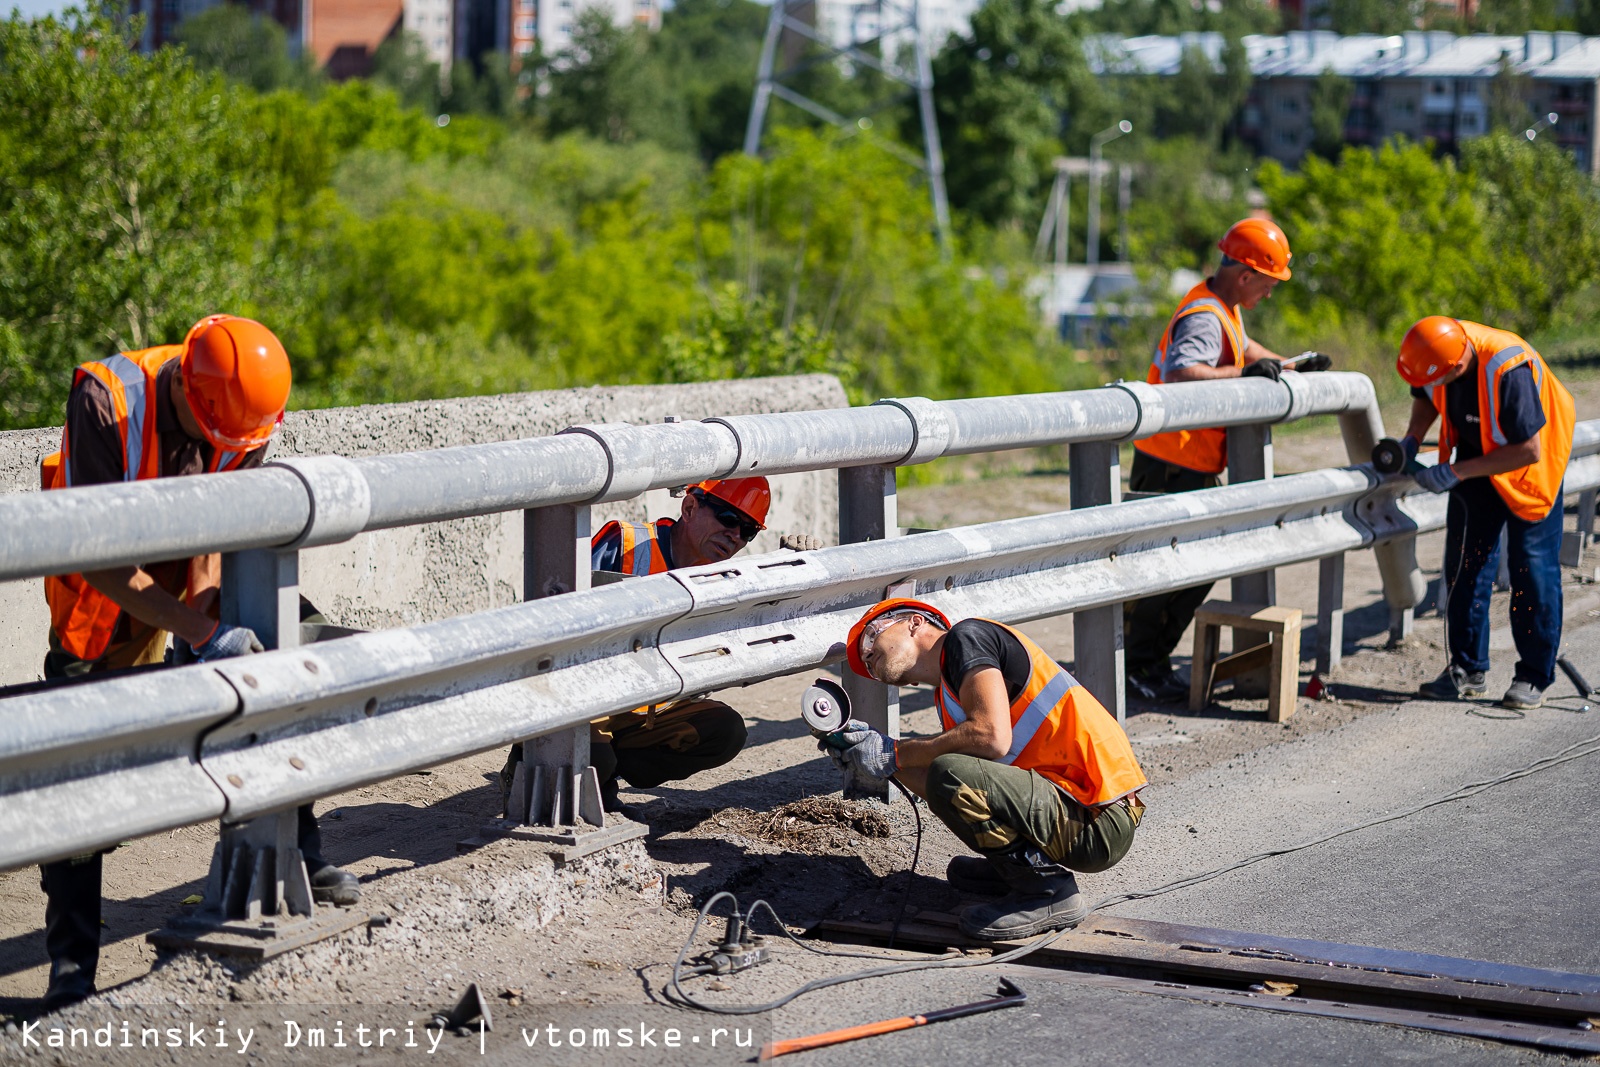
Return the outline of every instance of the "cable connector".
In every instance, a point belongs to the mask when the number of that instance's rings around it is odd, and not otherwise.
[[[732,974],[772,960],[771,950],[763,945],[752,945],[731,953],[720,950],[711,954],[706,960],[711,969],[710,973],[721,975]]]

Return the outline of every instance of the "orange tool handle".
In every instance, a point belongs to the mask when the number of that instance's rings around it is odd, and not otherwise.
[[[926,1016],[918,1015],[885,1020],[826,1032],[805,1037],[773,1042],[764,1045],[759,1055],[762,1062],[785,1054],[829,1046],[867,1037],[889,1033],[926,1024]]]

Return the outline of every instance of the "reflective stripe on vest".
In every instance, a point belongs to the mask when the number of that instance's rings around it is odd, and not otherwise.
[[[996,761],[1036,772],[1064,789],[1080,803],[1090,807],[1103,806],[1140,789],[1147,783],[1122,729],[1092,694],[1024,634],[994,622],[1016,638],[1030,657],[1029,681],[1010,706],[1012,737],[1007,753]],[[956,694],[942,679],[934,697],[944,730],[968,720]]]
[[[1575,409],[1571,395],[1546,365],[1541,356],[1518,335],[1460,319],[1478,361],[1474,371],[1479,402],[1481,452],[1486,455],[1509,444],[1500,421],[1500,393],[1505,374],[1525,364],[1530,367],[1546,422],[1538,434],[1540,457],[1536,463],[1489,477],[1511,512],[1523,521],[1536,522],[1546,517],[1559,500],[1572,445]],[[1441,456],[1453,456],[1457,442],[1456,431],[1447,414],[1446,385],[1435,385],[1429,393],[1441,418]]]
[[[1246,346],[1241,326],[1220,299],[1212,295],[1194,297],[1192,289],[1190,294],[1174,313],[1158,345],[1153,365],[1159,376],[1159,381],[1151,384],[1164,383],[1170,369],[1168,351],[1170,347],[1173,328],[1180,319],[1202,311],[1213,313],[1220,319],[1227,347],[1220,356],[1217,366],[1231,366],[1239,361]]]
[[[659,528],[654,523],[636,523],[616,519],[621,535],[621,550],[623,573],[633,576],[645,576],[667,570],[666,562],[658,543]],[[601,537],[606,533],[602,529]]]

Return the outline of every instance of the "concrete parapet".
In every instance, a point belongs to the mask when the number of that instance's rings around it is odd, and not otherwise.
[[[848,403],[839,380],[828,374],[674,385],[600,387],[294,412],[288,415],[268,457],[281,458],[327,454],[356,457],[550,435],[575,424],[621,422],[640,424],[679,419],[844,407]],[[522,584],[522,514],[513,512],[361,534],[348,542],[305,550],[301,556],[301,588],[334,623],[368,629],[410,625],[517,602]],[[754,552],[773,551],[782,533],[809,533],[831,544],[837,540],[837,478],[832,470],[775,476],[769,527],[754,543]],[[37,679],[46,648],[48,617],[39,580],[0,583],[0,685]],[[60,428],[0,432],[0,493],[38,491],[39,459],[59,446]],[[594,507],[594,528],[615,517],[640,521],[677,513],[679,502],[664,490]]]

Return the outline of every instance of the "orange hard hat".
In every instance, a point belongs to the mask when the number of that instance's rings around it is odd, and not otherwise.
[[[187,333],[181,358],[181,371],[185,396],[206,439],[217,449],[232,451],[252,450],[267,444],[281,421],[291,386],[292,375],[286,351],[273,333],[257,321],[221,313],[203,318]]]
[[[1437,315],[1423,318],[1414,324],[1404,336],[1396,362],[1397,372],[1413,387],[1427,387],[1435,384],[1453,370],[1469,353],[1469,338],[1458,320],[1450,317]]]
[[[944,613],[926,602],[909,598],[893,598],[879,602],[869,609],[850,629],[847,640],[847,659],[852,671],[863,677],[871,677],[860,654],[860,639],[867,626],[877,619],[887,614],[908,611],[920,613],[937,622],[946,630],[950,629],[951,623]]]
[[[1280,228],[1269,220],[1251,217],[1240,221],[1232,226],[1218,243],[1218,248],[1227,256],[1269,277],[1286,282],[1291,276],[1289,265],[1292,255],[1287,239]]]
[[[765,523],[771,503],[771,491],[767,478],[758,476],[732,479],[709,479],[698,484],[696,488],[738,509],[753,520],[762,529],[766,529]]]

